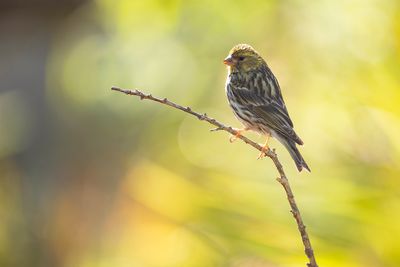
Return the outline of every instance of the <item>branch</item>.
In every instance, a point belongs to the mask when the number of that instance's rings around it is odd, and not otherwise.
[[[308,267],[318,267],[307,231],[301,216],[288,180],[281,164],[274,149],[272,150],[268,149],[265,153],[267,157],[271,158],[280,176],[276,179],[283,187],[285,191],[291,208],[291,212],[297,224],[302,240],[305,249],[305,253],[309,260]],[[138,90],[129,90],[116,87],[112,87],[111,90],[121,92],[128,95],[132,95],[140,97],[141,100],[145,99],[157,102],[174,108],[190,114],[196,117],[200,120],[205,121],[217,127],[211,131],[223,130],[235,136],[239,132],[230,126],[226,126],[213,118],[209,117],[206,113],[202,114],[194,111],[189,107],[182,106],[170,101],[166,98],[161,99],[153,96],[150,94],[145,94]],[[263,151],[263,147],[257,143],[242,135],[237,136],[247,144],[260,151]]]

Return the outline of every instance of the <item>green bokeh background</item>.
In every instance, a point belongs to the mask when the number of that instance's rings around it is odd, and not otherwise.
[[[191,0],[149,1],[130,0],[64,1],[37,0],[30,3],[0,0],[0,208],[0,266],[89,267],[121,266],[144,267],[278,267],[305,266],[306,260],[300,238],[283,190],[276,181],[277,173],[270,159],[256,160],[258,152],[238,141],[230,145],[226,132],[209,133],[211,126],[180,112],[110,91],[112,85],[139,89],[192,107],[234,127],[240,127],[228,106],[224,91],[226,70],[221,62],[233,45],[244,42],[253,45],[264,57],[278,78],[296,130],[306,144],[301,150],[313,172],[299,174],[285,149],[275,139],[270,145],[276,148],[289,177],[313,244],[320,267],[400,267],[400,2],[395,0],[308,1],[302,0],[274,1]],[[248,136],[261,143],[263,138],[250,132]]]

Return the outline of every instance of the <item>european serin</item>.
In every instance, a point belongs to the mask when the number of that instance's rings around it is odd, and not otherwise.
[[[282,96],[279,84],[274,75],[264,60],[251,46],[244,44],[239,44],[232,48],[224,62],[228,67],[228,76],[226,82],[226,92],[229,103],[235,115],[244,126],[244,128],[238,131],[238,135],[247,130],[252,130],[267,136],[267,140],[259,157],[265,156],[264,152],[268,147],[268,140],[270,136],[274,137],[284,145],[295,162],[298,170],[300,171],[304,168],[311,171],[297,148],[296,143],[303,146],[303,142],[293,129],[293,124],[290,118]],[[233,141],[235,137],[230,139]]]

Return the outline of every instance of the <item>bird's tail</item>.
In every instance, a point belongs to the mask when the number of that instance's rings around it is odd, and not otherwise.
[[[295,142],[291,140],[287,140],[286,138],[279,138],[279,140],[286,148],[289,152],[297,167],[298,171],[300,171],[301,172],[303,168],[307,169],[310,173],[311,171],[304,159],[297,148]]]

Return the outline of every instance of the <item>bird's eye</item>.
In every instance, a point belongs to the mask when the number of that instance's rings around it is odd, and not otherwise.
[[[239,57],[239,61],[243,61],[245,58],[246,57],[243,56]]]

